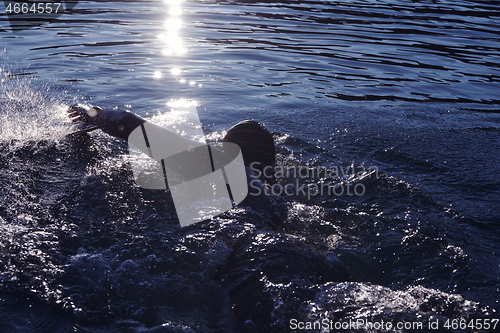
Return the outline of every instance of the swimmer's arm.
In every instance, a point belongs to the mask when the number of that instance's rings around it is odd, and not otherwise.
[[[165,174],[175,173],[187,180],[196,178],[208,174],[232,161],[231,157],[217,149],[209,146],[204,142],[195,141],[184,137],[171,130],[147,121],[129,111],[119,110],[105,110],[99,107],[89,107],[78,105],[73,105],[68,108],[69,117],[76,123],[82,122],[87,125],[96,126],[109,135],[126,140],[132,146],[136,148],[151,158],[161,163]]]
[[[154,124],[128,111],[120,110],[105,110],[99,107],[88,107],[80,105],[73,105],[68,108],[69,117],[76,123],[82,122],[88,125],[94,125],[109,135],[126,140],[130,143],[155,160],[159,160],[167,156],[171,156],[186,150],[195,148],[206,144],[186,138],[169,129]]]

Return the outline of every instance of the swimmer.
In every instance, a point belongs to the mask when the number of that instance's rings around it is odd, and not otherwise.
[[[248,194],[240,205],[258,209],[273,210],[273,204],[270,197],[264,194],[263,184],[257,177],[250,167],[257,168],[263,169],[267,166],[273,166],[276,159],[276,148],[272,134],[259,122],[252,120],[245,120],[236,124],[228,130],[222,141],[235,144],[240,147],[246,172],[247,184],[253,183],[248,190]],[[166,128],[161,128],[128,111],[120,110],[106,110],[96,106],[90,107],[79,105],[73,105],[68,108],[69,117],[79,128],[79,132],[87,132],[98,129],[112,136],[127,140],[135,129],[142,126],[143,132],[145,125],[161,130],[161,139],[174,150],[180,147],[192,147],[200,146],[199,142],[192,141]],[[165,154],[164,156],[173,156],[175,152]],[[151,157],[150,152],[142,151]],[[179,167],[178,171],[183,168]]]

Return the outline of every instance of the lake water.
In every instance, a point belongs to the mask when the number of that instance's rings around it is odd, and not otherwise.
[[[357,331],[353,328],[335,330],[335,325],[364,319],[359,332],[392,332],[391,327],[376,325],[387,321],[410,332],[437,331],[478,332],[478,323],[494,325],[500,317],[500,207],[500,3],[493,1],[268,1],[168,0],[163,1],[83,1],[53,21],[13,32],[6,14],[0,15],[0,309],[0,332],[286,332],[327,321],[331,326],[304,330],[312,332]],[[161,191],[141,189],[134,182],[125,143],[98,131],[74,136],[64,110],[74,102],[130,110],[147,119],[190,135],[183,111],[197,112],[208,141],[219,141],[229,127],[242,119],[257,119],[272,131],[278,146],[278,165],[298,170],[326,170],[324,174],[278,175],[273,190],[290,185],[294,193],[278,195],[278,216],[241,207],[203,223],[180,228],[170,196]],[[357,191],[355,195],[298,191],[303,186],[319,188],[324,182]],[[453,321],[471,324],[465,327],[452,326]]]

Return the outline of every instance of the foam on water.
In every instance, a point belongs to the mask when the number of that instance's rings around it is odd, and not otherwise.
[[[44,140],[53,142],[57,142],[73,131],[66,113],[67,108],[70,101],[66,93],[57,89],[49,84],[40,82],[30,78],[28,73],[14,73],[6,66],[0,66],[0,142],[3,144],[7,143],[11,150]]]

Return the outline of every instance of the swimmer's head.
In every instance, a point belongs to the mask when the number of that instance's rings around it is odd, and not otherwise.
[[[249,166],[254,162],[259,162],[251,166],[257,169],[262,169],[267,166],[273,166],[276,158],[276,148],[272,134],[261,124],[259,122],[252,120],[246,120],[236,124],[229,129],[223,140],[225,142],[229,142],[237,144],[241,149],[245,165]]]

